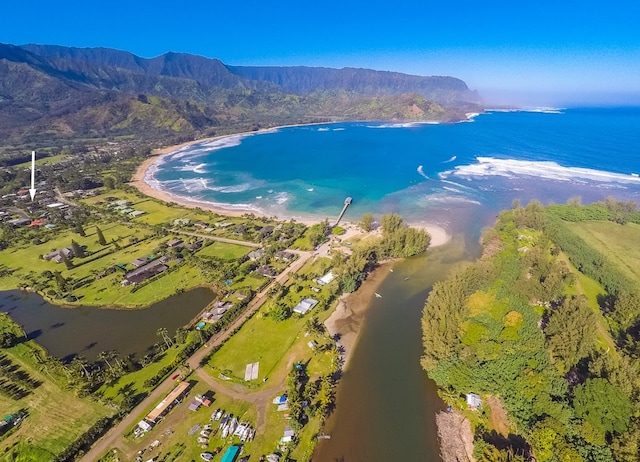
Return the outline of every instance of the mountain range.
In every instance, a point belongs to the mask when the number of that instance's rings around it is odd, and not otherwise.
[[[4,146],[20,146],[67,142],[72,139],[132,136],[142,139],[184,139],[292,123],[344,120],[454,120],[464,117],[464,113],[481,109],[481,98],[460,79],[444,76],[422,76],[354,68],[229,66],[217,59],[171,52],[149,59],[124,51],[105,48],[75,48],[52,45],[13,45],[0,43],[0,138]]]

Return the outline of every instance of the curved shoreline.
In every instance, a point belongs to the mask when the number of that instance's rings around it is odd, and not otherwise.
[[[248,214],[253,214],[261,216],[269,216],[263,210],[234,208],[232,204],[225,206],[206,201],[191,200],[181,196],[177,196],[156,188],[146,181],[150,168],[160,161],[163,157],[174,153],[179,150],[195,144],[214,141],[236,136],[246,136],[274,132],[282,128],[329,124],[334,122],[291,125],[281,126],[255,131],[224,135],[191,141],[154,150],[152,157],[148,158],[138,167],[129,184],[137,189],[143,194],[165,202],[174,203],[187,208],[198,208],[210,211],[220,215],[236,217]],[[446,244],[451,238],[448,232],[439,225],[423,222],[417,223],[407,223],[411,226],[425,229],[431,236],[431,247]],[[282,220],[292,219],[309,226],[319,223],[325,219],[324,217],[302,214],[275,217]]]

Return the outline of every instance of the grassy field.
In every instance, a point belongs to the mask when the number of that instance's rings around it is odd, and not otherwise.
[[[175,219],[182,218],[190,219],[195,221],[202,220],[206,222],[210,221],[211,217],[209,214],[192,209],[188,209],[180,207],[174,207],[162,202],[146,197],[120,190],[105,191],[103,194],[82,200],[81,202],[91,205],[95,205],[101,202],[106,206],[106,197],[114,197],[120,200],[126,200],[132,203],[131,208],[146,212],[146,214],[135,219],[136,222],[151,225],[155,225],[163,223],[172,223]]]
[[[240,245],[216,241],[204,247],[198,252],[198,256],[214,256],[219,258],[231,260],[232,259],[237,259],[245,255],[254,249],[251,247]]]
[[[39,158],[36,152],[36,166],[54,165],[72,158],[72,156],[63,154],[59,154],[47,157],[43,157]],[[28,161],[21,164],[14,165],[15,168],[30,167],[31,165],[31,161]]]
[[[588,244],[603,253],[608,260],[616,265],[620,271],[633,280],[636,284],[640,285],[640,247],[638,243],[640,239],[640,225],[629,223],[625,225],[621,225],[611,222],[586,221],[577,223],[565,223],[568,227]]]
[[[158,361],[154,362],[139,370],[128,374],[121,378],[115,383],[111,385],[102,385],[97,393],[102,395],[104,399],[112,399],[115,403],[120,403],[124,397],[123,389],[130,393],[135,394],[151,391],[144,386],[144,382],[154,376],[161,369],[174,361],[182,345],[175,345],[167,350],[162,358]]]
[[[13,451],[20,451],[20,456],[17,460],[48,460],[47,454],[57,454],[68,446],[101,417],[109,415],[112,411],[105,406],[89,400],[76,397],[72,392],[67,390],[63,381],[40,370],[32,355],[34,350],[40,348],[31,341],[2,351],[32,377],[42,383],[32,393],[17,401],[0,396],[0,415],[3,417],[20,409],[26,409],[29,415],[14,432],[0,442],[0,453],[4,453],[5,449],[20,443]],[[14,460],[8,454],[4,454],[0,460]]]
[[[611,336],[608,322],[603,315],[598,300],[598,296],[606,294],[606,290],[596,281],[583,274],[571,264],[566,255],[561,254],[561,258],[571,271],[576,277],[576,283],[572,286],[568,287],[567,295],[584,295],[587,300],[589,306],[598,319],[596,341],[597,345],[600,349],[609,351],[613,354],[617,354],[615,343]]]

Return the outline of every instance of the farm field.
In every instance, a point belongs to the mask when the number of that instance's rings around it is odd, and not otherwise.
[[[640,286],[640,248],[637,244],[640,240],[640,225],[632,223],[621,225],[612,222],[598,221],[583,221],[577,223],[565,222],[570,230],[582,238],[588,244],[602,253],[610,262],[615,264],[623,273]]]
[[[41,384],[29,394],[17,401],[0,395],[0,416],[4,416],[24,409],[28,414],[16,430],[0,441],[0,452],[6,460],[12,452],[18,451],[21,457],[16,460],[47,460],[63,450],[73,442],[92,425],[101,418],[110,415],[114,410],[87,398],[78,398],[63,385],[63,381],[55,378],[60,371],[49,371],[35,362],[34,354],[40,347],[31,340],[1,351],[31,377]],[[6,449],[9,454],[4,454]],[[13,449],[9,449],[16,444]]]

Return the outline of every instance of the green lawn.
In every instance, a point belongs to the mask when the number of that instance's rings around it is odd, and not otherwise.
[[[134,394],[151,391],[144,387],[144,382],[154,376],[161,369],[174,361],[178,352],[182,345],[175,345],[166,351],[161,360],[154,362],[143,368],[137,371],[127,374],[112,385],[103,384],[98,391],[105,399],[113,399],[116,403],[120,403],[124,397],[121,390],[129,390]]]
[[[14,432],[0,442],[0,454],[20,441],[19,446],[14,449],[20,451],[20,457],[16,460],[48,460],[46,453],[57,454],[68,446],[101,417],[109,415],[112,411],[105,406],[87,399],[76,397],[54,373],[53,378],[41,370],[32,357],[33,350],[41,348],[30,341],[2,351],[32,377],[42,383],[28,396],[16,401],[0,396],[0,415],[4,416],[20,409],[26,409],[29,415]],[[14,460],[7,452],[0,460]]]
[[[606,290],[596,281],[583,274],[571,264],[566,255],[562,254],[562,259],[576,277],[576,284],[568,287],[566,291],[567,295],[585,295],[589,306],[596,316],[598,321],[596,340],[597,346],[603,350],[609,350],[613,354],[617,354],[614,341],[611,336],[608,322],[602,313],[598,300],[598,296],[606,294]]]
[[[39,158],[36,152],[36,165],[38,166],[53,165],[64,161],[72,158],[73,156],[63,154],[59,154],[52,156]],[[31,161],[28,161],[21,164],[18,164],[13,167],[17,168],[26,167],[31,167]]]
[[[241,245],[234,244],[216,241],[213,241],[211,244],[204,247],[196,253],[199,256],[212,256],[224,259],[238,259],[253,250],[253,248]]]
[[[583,239],[587,244],[603,253],[608,260],[616,265],[625,275],[633,280],[636,284],[640,285],[640,247],[638,243],[640,239],[640,225],[630,223],[622,225],[611,222],[585,221],[577,223],[565,223],[571,230]]]
[[[104,192],[103,194],[82,200],[85,204],[94,205],[99,202],[102,202],[101,207],[107,208],[106,197],[114,197],[120,200],[126,200],[131,202],[131,208],[146,212],[146,214],[134,219],[136,222],[150,225],[154,225],[162,223],[171,223],[178,218],[187,218],[193,221],[201,220],[207,222],[211,221],[211,215],[204,212],[198,212],[197,210],[171,206],[167,204],[145,196],[140,196],[136,194],[118,190]]]

